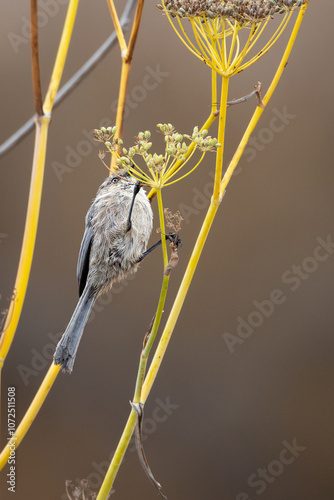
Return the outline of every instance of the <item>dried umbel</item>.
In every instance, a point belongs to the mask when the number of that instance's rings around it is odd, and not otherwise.
[[[265,20],[277,13],[283,13],[302,6],[307,0],[215,0],[168,0],[165,4],[165,9],[173,16],[177,16],[182,18],[187,17],[192,17],[205,16],[212,19],[218,17],[225,17],[233,19],[241,23],[256,22]]]
[[[309,0],[173,0],[162,0],[162,5],[157,6],[167,14],[169,20],[179,37],[191,52],[222,76],[229,77],[247,68],[265,54],[277,41],[285,29],[294,11],[298,8],[305,8]],[[276,13],[283,14],[279,26],[255,54],[251,58],[249,54],[258,43],[268,23]],[[186,19],[190,22],[193,32],[193,39],[184,28],[183,23]],[[246,40],[242,40],[239,35],[240,31],[246,28],[248,34]]]

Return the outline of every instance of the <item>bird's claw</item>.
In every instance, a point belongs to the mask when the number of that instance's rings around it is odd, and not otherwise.
[[[182,247],[182,241],[179,237],[177,233],[169,232],[171,233],[166,234],[166,239],[168,239],[176,248],[181,247]]]

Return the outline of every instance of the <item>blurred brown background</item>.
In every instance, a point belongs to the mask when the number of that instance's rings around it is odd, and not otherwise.
[[[145,444],[150,466],[170,500],[217,498],[225,500],[333,499],[333,404],[334,248],[319,248],[319,241],[334,240],[333,183],[333,107],[332,22],[334,10],[333,0],[313,1],[309,8],[286,71],[253,136],[254,143],[241,162],[222,203],[158,377],[146,407]],[[142,340],[155,308],[160,287],[161,257],[159,251],[146,260],[129,286],[116,288],[104,305],[99,301],[92,321],[87,326],[72,376],[60,375],[18,453],[16,500],[64,499],[66,479],[88,478],[92,487],[98,489],[109,457],[118,441],[129,412]],[[77,301],[76,262],[87,209],[106,173],[97,156],[98,146],[90,146],[85,133],[98,125],[103,117],[114,122],[120,65],[118,46],[53,114],[50,128],[41,215],[31,277],[19,327],[4,368],[2,384],[3,410],[8,386],[16,386],[18,420],[23,415],[47,371],[56,337],[64,330]],[[157,122],[172,122],[181,133],[203,123],[210,111],[210,71],[183,47],[153,2],[146,2],[132,69],[124,137],[129,145],[139,130],[154,129]],[[14,283],[24,224],[34,139],[33,132],[1,160],[0,211],[1,310],[7,307]],[[24,36],[29,2],[3,0],[1,21],[1,141],[33,115],[29,44],[23,42],[14,50],[8,33]],[[173,272],[165,317],[170,309],[205,212],[214,156],[207,155],[205,163],[194,175],[164,192],[165,204],[173,211],[182,209],[184,216],[179,266]],[[110,34],[112,26],[106,2],[81,1],[62,83],[66,81]],[[115,483],[115,498],[146,500],[157,498],[157,493],[143,473],[132,444]],[[229,98],[237,98],[250,92],[258,79],[266,89],[283,48],[284,36],[270,53],[249,70],[232,79]],[[42,81],[45,94],[67,6],[55,0],[58,11],[40,29]],[[226,161],[230,159],[256,104],[254,100],[228,110]],[[235,336],[242,320],[249,324],[243,343],[226,345],[227,333]],[[147,89],[147,73],[160,72],[155,88]],[[57,177],[54,162],[67,165],[69,171]],[[270,306],[267,301],[279,289],[281,304]],[[75,166],[65,158],[69,150],[78,151]],[[10,498],[2,475],[2,498]],[[7,436],[5,417],[2,424],[3,445]],[[153,138],[159,151],[161,136]],[[268,318],[258,310],[266,305]],[[284,122],[272,119],[284,113]],[[296,444],[296,451],[283,451]]]

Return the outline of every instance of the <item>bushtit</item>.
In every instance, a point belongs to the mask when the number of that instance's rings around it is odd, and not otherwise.
[[[80,298],[67,328],[57,346],[54,356],[54,363],[61,365],[64,371],[71,372],[73,367],[79,343],[92,308],[98,296],[106,292],[111,288],[112,284],[125,278],[128,274],[136,271],[141,260],[150,250],[146,251],[147,245],[152,229],[152,211],[150,203],[144,191],[136,181],[125,171],[121,170],[111,176],[101,185],[85,219],[85,230],[79,254],[77,269],[77,274]]]

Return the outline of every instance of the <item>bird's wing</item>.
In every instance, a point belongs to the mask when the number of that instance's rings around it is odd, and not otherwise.
[[[92,227],[86,225],[86,226],[79,253],[77,268],[77,277],[79,288],[79,295],[80,297],[85,287],[88,274],[89,270],[89,266],[90,254],[93,237],[93,231]]]

